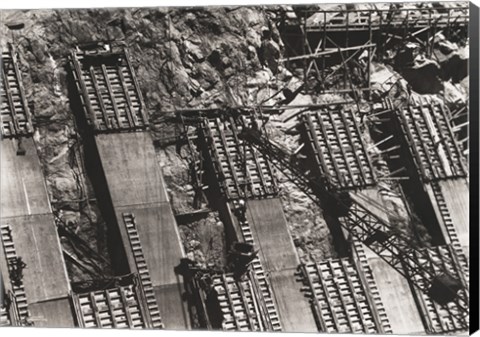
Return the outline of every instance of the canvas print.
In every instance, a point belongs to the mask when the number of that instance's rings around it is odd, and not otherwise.
[[[469,25],[469,2],[370,3],[249,6],[0,10],[1,86],[1,176],[0,263],[1,279],[0,326],[12,326],[388,334],[466,334],[469,328]]]

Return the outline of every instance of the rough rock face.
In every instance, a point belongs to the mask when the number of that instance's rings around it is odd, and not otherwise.
[[[7,42],[16,42],[28,101],[36,121],[35,139],[47,181],[47,186],[55,212],[62,223],[67,223],[100,254],[106,254],[104,238],[105,226],[97,210],[88,200],[95,197],[87,177],[83,173],[81,137],[77,133],[72,112],[69,106],[65,67],[66,56],[73,45],[100,40],[122,40],[128,48],[152,121],[158,118],[159,111],[185,107],[204,107],[251,104],[269,97],[270,91],[277,89],[274,74],[278,72],[278,60],[282,47],[278,33],[262,9],[254,7],[228,8],[129,9],[6,11],[1,13],[6,22],[24,23],[25,27],[20,31],[8,32],[4,25],[0,45],[4,49]],[[186,162],[171,148],[162,150],[160,155],[173,206],[180,212],[192,209]],[[205,260],[220,265],[218,256],[223,248],[211,258],[206,255]],[[196,246],[196,252],[207,253]],[[75,271],[73,279],[77,280]]]
[[[47,181],[47,186],[54,210],[60,222],[67,224],[99,254],[108,258],[105,238],[106,226],[95,204],[93,191],[84,173],[82,140],[77,131],[68,98],[65,65],[66,56],[73,45],[100,40],[122,40],[127,47],[153,124],[152,134],[155,140],[174,133],[174,125],[161,124],[162,111],[186,108],[222,107],[227,106],[282,103],[299,104],[328,102],[339,98],[334,95],[293,95],[302,84],[302,73],[289,72],[279,60],[285,51],[282,40],[272,19],[272,14],[263,7],[207,8],[139,8],[125,9],[4,11],[0,13],[4,22],[26,24],[22,30],[9,32],[5,26],[0,27],[0,47],[5,48],[7,42],[14,41],[20,55],[20,63],[28,101],[36,121],[35,139]],[[413,90],[415,95],[428,93],[436,99],[443,99],[448,106],[467,101],[468,77],[465,70],[468,58],[468,47],[451,42],[437,33],[432,57],[427,58],[417,50],[408,55],[398,56],[396,64],[372,63],[372,87],[376,96],[387,93],[395,100],[406,99],[404,93]],[[322,259],[335,256],[331,237],[320,210],[295,186],[280,175],[281,197],[294,241],[303,260]],[[179,226],[186,253],[201,264],[224,265],[225,246],[222,239],[223,227],[214,213],[205,218]],[[162,167],[174,211],[179,213],[191,211],[193,193],[186,159],[189,155],[183,147],[179,152],[174,146],[158,149],[158,159]],[[272,138],[293,150],[298,146],[297,139],[278,130],[293,128],[294,120],[279,115],[279,119],[272,118]],[[393,197],[389,208],[405,218],[404,209],[398,208]],[[83,276],[74,270],[72,279],[79,280]],[[423,91],[424,82],[428,82],[429,91]],[[99,260],[99,264],[108,271],[108,266]],[[321,20],[314,15],[309,20]]]
[[[191,222],[187,224],[180,224],[179,227],[180,234],[187,257],[196,262],[200,267],[204,268],[208,267],[217,269],[223,269],[226,265],[226,248],[223,223],[219,219],[218,214],[214,213],[210,213],[205,217],[199,220]]]

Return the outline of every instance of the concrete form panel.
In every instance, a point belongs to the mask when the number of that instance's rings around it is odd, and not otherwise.
[[[373,273],[374,278],[377,282],[377,286],[394,334],[424,334],[425,332],[421,318],[413,297],[407,280],[400,274],[394,270],[385,262],[379,258],[371,257],[368,261]],[[364,249],[368,252],[368,248]]]
[[[47,191],[46,190],[44,178],[35,146],[32,138],[22,139],[22,147],[26,151],[25,155],[17,155],[18,141],[13,139],[4,139],[1,143],[0,159],[1,169],[1,181],[0,212],[2,218],[8,217],[37,214],[51,213]]]
[[[247,210],[246,215],[252,231],[262,264],[270,277],[270,282],[276,301],[282,323],[283,331],[290,332],[309,332],[318,331],[309,303],[301,291],[302,283],[296,281],[295,273],[299,264],[299,260],[290,235],[280,199],[247,200]]]
[[[422,180],[426,182],[442,179],[467,176],[467,172],[464,163],[447,118],[443,105],[433,103],[429,104],[420,103],[419,105],[408,106],[396,111],[409,153]]]
[[[465,179],[458,179],[456,180],[439,181],[438,184],[439,184],[453,223],[459,240],[464,252],[468,258],[469,252],[469,185]]]
[[[301,291],[302,283],[296,281],[295,276],[296,269],[287,269],[282,271],[277,271],[270,273],[270,282],[274,291],[278,310],[280,314],[284,332],[319,332],[315,322],[310,305],[307,299]]]
[[[25,96],[25,92],[22,81],[20,68],[18,62],[18,55],[16,51],[15,46],[11,44],[2,50],[1,61],[1,80],[0,93],[1,97],[0,101],[1,127],[1,131],[2,137],[8,138],[13,137],[22,137],[33,134],[33,130],[31,116]]]
[[[425,334],[425,329],[412,292],[408,282],[405,278],[368,248],[363,245],[363,250],[367,257],[367,263],[370,268],[383,304],[383,307],[388,318],[393,333],[396,334],[408,333],[412,334]],[[375,214],[374,215],[389,223],[389,218],[388,214],[383,207],[384,203],[377,189],[364,189],[364,190],[350,193],[352,198]]]
[[[157,163],[155,151],[152,138],[147,132],[132,132],[134,133],[100,134],[95,137],[96,143],[106,177],[114,207],[134,205],[158,203],[167,201],[167,196],[163,184],[160,167]]]
[[[302,122],[306,137],[306,143],[309,148],[310,158],[313,163],[313,168],[333,186],[338,189],[353,189],[364,188],[375,184],[377,180],[362,137],[356,115],[357,114],[352,107],[346,109],[344,105],[333,105],[314,112],[307,112],[302,115]]]
[[[182,282],[174,271],[174,267],[178,265],[184,255],[175,219],[168,200],[160,166],[158,164],[156,155],[152,140],[148,133],[140,132],[133,133],[109,134],[100,134],[95,136],[96,142],[116,216],[127,254],[130,270],[136,270],[136,265],[131,253],[131,249],[123,219],[123,213],[130,213],[134,214],[138,233],[156,296],[163,322],[167,328],[178,329],[188,328],[189,324],[182,302]]]
[[[70,289],[69,282],[66,270],[64,266],[64,261],[52,214],[45,214],[43,215],[36,215],[2,219],[2,224],[11,226],[14,243],[16,248],[17,256],[21,257],[27,266],[24,271],[24,276],[23,281],[29,303],[33,303],[66,297],[69,293]]]
[[[134,207],[116,207],[117,220],[121,228],[123,225],[122,213],[133,213],[135,216],[137,227],[144,254],[151,276],[153,286],[159,286],[173,284],[179,282],[174,272],[174,267],[180,263],[183,253],[173,214],[168,203],[151,205],[138,205]],[[129,252],[130,248],[128,240],[125,240],[127,252]],[[135,264],[131,263],[132,267]]]
[[[160,286],[154,286],[154,290],[162,320],[166,329],[182,330],[190,328],[189,323],[189,313],[182,299],[183,285],[179,282]]]
[[[279,271],[287,269],[296,269],[299,264],[299,260],[292,239],[290,235],[280,199],[276,198],[274,199],[252,200],[247,200],[247,211],[246,215],[248,220],[251,225],[253,234],[260,250],[260,255],[263,260],[263,265],[267,272]]]
[[[35,325],[35,327],[62,328],[71,328],[75,326],[69,298],[63,298],[50,301],[34,303],[29,304],[29,309],[31,314],[31,318]]]

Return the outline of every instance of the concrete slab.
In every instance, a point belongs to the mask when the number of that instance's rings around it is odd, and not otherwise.
[[[366,255],[380,294],[381,299],[394,334],[402,334],[406,333],[413,334],[425,334],[425,330],[411,290],[408,281],[388,264],[380,258],[371,250],[367,247],[363,245],[363,249]],[[389,217],[385,210],[384,201],[376,188],[370,188],[355,192],[350,192],[351,197],[378,217],[388,223]],[[396,202],[402,202],[399,198]]]
[[[16,140],[9,139],[5,139],[0,142],[0,166],[1,164],[0,179],[1,190],[0,199],[0,213],[1,217],[8,217],[24,215],[51,213],[49,201],[44,178],[35,146],[32,138],[27,138],[22,140],[22,147],[26,150],[26,155],[17,155],[18,144]]]
[[[184,254],[182,248],[174,217],[169,204],[167,203],[159,203],[161,204],[126,206],[116,208],[117,220],[121,228],[121,232],[125,242],[127,252],[131,251],[130,245],[123,222],[122,213],[125,212],[134,214],[143,251],[151,276],[153,286],[159,286],[173,284],[179,282],[174,272],[174,267],[178,265]],[[135,266],[133,256],[128,256],[130,265]]]
[[[260,254],[265,270],[271,272],[297,268],[300,263],[292,239],[290,235],[280,199],[276,198],[271,199],[255,200],[247,200],[247,219],[251,226],[256,245],[260,250]]]
[[[178,283],[167,285],[154,287],[157,303],[166,329],[179,330],[184,330],[189,327],[189,316],[188,309],[182,299],[183,288],[179,281]]]
[[[12,229],[12,234],[16,250],[17,256],[22,257],[27,266],[24,271],[24,278],[23,280],[28,301],[32,303],[66,297],[69,293],[70,289],[69,281],[54,221],[52,214],[39,214],[29,216],[1,219],[1,223],[10,225]]]
[[[29,304],[29,309],[31,314],[31,318],[35,325],[35,327],[62,328],[68,328],[75,327],[74,315],[71,309],[70,302],[71,301],[67,298],[49,301]]]
[[[277,271],[270,274],[270,280],[274,293],[284,332],[319,332],[308,300],[301,291],[302,283],[295,280],[295,269],[291,269],[289,270]]]
[[[438,181],[448,209],[457,233],[459,241],[463,248],[465,254],[469,257],[469,185],[465,179],[456,179],[452,180]]]
[[[182,293],[183,284],[180,278],[174,273],[174,267],[178,265],[184,254],[176,222],[167,196],[166,189],[151,137],[147,132],[137,132],[133,133],[107,134],[96,135],[95,139],[118,223],[131,270],[136,270],[135,263],[121,213],[133,213],[147,265],[149,270],[163,322],[167,328],[176,329],[185,329],[189,328],[188,316],[183,306]]]
[[[296,281],[295,272],[300,262],[290,234],[280,199],[248,200],[246,216],[252,230],[256,246],[260,250],[259,255],[265,270],[269,276],[284,331],[289,332],[318,332],[311,307],[301,291],[302,284]]]
[[[117,207],[129,205],[159,203],[168,201],[167,195],[163,185],[163,180],[160,168],[156,160],[156,155],[151,136],[148,132],[131,132],[133,133],[101,134],[95,136],[96,143],[106,177],[113,204]]]
[[[422,321],[407,280],[400,274],[393,269],[384,261],[377,257],[369,257],[368,262],[371,268],[388,318],[394,334],[409,334],[420,335],[425,334],[425,330]],[[366,247],[364,251],[370,251]],[[373,253],[367,255],[372,256]]]
[[[74,322],[68,298],[70,286],[62,251],[50,205],[42,170],[33,139],[25,137],[22,141],[22,147],[26,151],[25,155],[17,155],[18,144],[17,140],[5,139],[0,142],[1,186],[1,217],[0,221],[1,225],[9,225],[12,230],[12,234],[17,256],[22,258],[27,265],[23,273],[23,281],[31,315],[36,326],[63,327],[74,327]],[[3,248],[0,251],[0,268],[4,280],[10,280]],[[6,282],[5,287],[11,289],[10,282]]]

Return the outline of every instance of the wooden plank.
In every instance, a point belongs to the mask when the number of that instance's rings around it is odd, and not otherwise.
[[[430,137],[429,144],[434,147],[434,152],[436,156],[439,163],[439,167],[443,172],[444,177],[448,176],[446,168],[442,166],[442,162],[440,159],[440,155],[436,147],[435,148],[435,143],[434,130],[431,130],[429,123],[428,124],[429,119],[427,114],[424,109],[423,104],[417,107],[421,114],[424,123],[428,133]],[[439,135],[439,138],[443,140],[444,147],[448,148],[448,144],[444,141],[444,137],[441,130],[438,126],[436,119],[434,115],[430,115],[431,119],[434,124],[433,126],[436,127],[436,130]],[[446,158],[450,164],[452,158],[449,149],[446,150],[449,154],[449,158]],[[455,167],[450,167],[451,169]]]
[[[86,115],[90,114],[90,121],[94,126],[94,130],[99,130],[99,124],[96,119],[96,115],[91,103],[88,93],[88,90],[83,77],[81,66],[78,61],[76,52],[73,49],[70,56],[71,62],[74,68],[74,75],[75,73],[78,81],[77,84],[77,88],[81,97],[83,96],[83,100],[86,105]]]
[[[221,278],[225,292],[226,295],[228,300],[228,304],[230,308],[237,330],[241,329],[240,328],[240,325],[236,313],[235,315],[235,310],[229,287],[229,283],[226,278],[224,273],[223,275],[222,273]]]
[[[447,121],[448,121],[446,113],[444,108],[443,105],[438,105],[440,111],[444,121],[446,128],[447,128],[450,139],[457,155],[458,160],[458,164],[459,164],[462,171],[461,174],[463,175],[467,175],[468,170],[466,168],[464,164],[461,159],[462,155],[460,151],[458,146],[455,141],[455,137],[453,132],[450,126]],[[443,137],[444,137],[443,132],[440,132]],[[451,153],[449,150],[449,154]]]
[[[117,323],[115,314],[113,306],[111,299],[110,292],[109,290],[105,290],[105,295],[108,308],[112,321],[113,328],[117,328]]]
[[[425,153],[426,158],[430,167],[431,172],[434,177],[436,176],[436,172],[434,168],[435,167],[433,163],[432,159],[430,155],[429,150],[425,142],[423,141],[421,132],[420,127],[414,117],[415,117],[414,112],[411,106],[409,104],[407,107],[407,111],[410,113],[411,117],[412,125],[413,125],[419,139],[420,144],[416,144],[416,146],[421,146]],[[407,121],[406,127],[408,131],[409,130],[409,126]],[[416,143],[415,142],[413,136],[412,137],[412,142]],[[421,162],[422,166],[424,162]],[[417,151],[417,149],[414,150]]]
[[[429,177],[423,165],[423,161],[415,147],[416,147],[416,145],[412,134],[409,128],[409,125],[403,111],[397,110],[397,114],[400,118],[403,123],[403,128],[402,128],[407,135],[407,141],[411,150],[413,153],[414,157],[416,157],[417,161],[418,168],[421,172],[422,175],[424,179],[429,179]]]
[[[119,77],[121,88],[122,86],[123,93],[127,103],[128,111],[126,111],[127,119],[130,127],[133,128],[137,126],[138,126],[138,119],[134,110],[130,95],[129,94],[128,89],[122,70],[119,65],[116,68]]]
[[[367,334],[368,332],[368,328],[366,324],[366,320],[364,316],[361,308],[357,299],[356,298],[355,288],[349,276],[348,269],[346,265],[345,266],[346,262],[344,259],[339,259],[339,262],[345,275],[346,280],[351,291],[352,292],[353,302],[357,312],[360,318],[360,324],[361,324],[363,328],[362,327],[363,332]],[[360,278],[360,282],[362,286],[362,291],[363,289],[364,285]],[[372,317],[375,321],[375,317],[373,311],[372,313]],[[377,327],[377,332],[382,332],[378,329]],[[356,332],[352,328],[352,332]],[[366,298],[366,293],[365,296]]]
[[[237,189],[237,193],[239,196],[242,195],[242,190],[240,187],[237,175],[235,168],[233,164],[233,160],[231,157],[227,142],[225,136],[224,132],[220,127],[220,123],[221,123],[219,118],[215,118],[215,124],[219,134],[225,153],[231,173],[234,183]]]
[[[313,265],[319,278],[319,282],[322,288],[325,295],[326,302],[328,303],[329,310],[331,313],[332,319],[335,325],[336,332],[340,332],[340,324],[337,317],[336,318],[336,313],[334,310],[334,306],[331,298],[329,294],[327,286],[323,277],[322,272],[317,263],[314,263]]]
[[[102,328],[103,327],[99,315],[99,311],[96,303],[95,294],[96,293],[92,292],[87,296],[89,296],[91,307],[92,305],[92,314],[94,317],[98,328]]]
[[[335,136],[337,140],[338,146],[342,155],[342,158],[344,162],[353,185],[355,185],[355,178],[353,174],[352,169],[348,160],[347,154],[344,149],[342,142],[341,138],[340,140],[339,130],[333,117],[332,118],[332,113],[329,108],[328,110],[327,108],[327,114],[335,134]],[[343,173],[339,172],[338,172],[339,177]],[[349,188],[349,185],[345,186]],[[326,137],[329,135],[325,135]],[[335,158],[334,155],[333,158]]]
[[[134,325],[131,315],[128,302],[126,298],[125,292],[125,288],[121,286],[117,289],[119,289],[120,298],[123,306],[128,324],[129,327],[133,329]],[[143,315],[142,320],[143,323],[145,318],[145,317]],[[139,312],[142,313],[142,311]]]
[[[101,68],[103,76],[110,98],[114,112],[117,122],[118,128],[122,130],[122,123],[120,117],[120,115],[114,94],[108,74],[106,68],[105,64],[101,64]]]
[[[437,256],[440,261],[441,265],[443,266],[446,271],[450,272],[450,269],[453,269],[459,281],[461,282],[462,278],[462,277],[459,273],[458,268],[454,265],[453,264],[454,261],[450,258],[450,266],[445,259],[450,257],[448,257],[444,256],[441,252],[441,247],[436,247]],[[448,312],[451,320],[455,329],[461,331],[462,329],[462,324],[458,324],[457,317],[453,314],[449,304],[445,304],[447,305],[443,305]],[[431,251],[430,254],[431,256]]]
[[[326,163],[321,159],[326,157],[319,143],[319,141],[317,137],[315,128],[313,124],[311,115],[312,114],[308,113],[304,115],[308,124],[308,126],[310,130],[307,129],[307,133],[309,133],[312,137],[312,139],[314,143],[314,148],[313,146],[315,156],[316,156],[320,163],[323,168],[324,174],[328,177],[326,178],[330,178],[329,168],[326,164]],[[318,155],[317,157],[317,153],[318,151]]]
[[[140,107],[140,113],[143,120],[144,125],[146,126],[149,124],[148,119],[148,117],[145,110],[145,105],[137,79],[134,72],[129,58],[129,54],[126,48],[124,48],[125,58],[125,60],[127,64],[128,71],[132,79],[137,96],[139,101]]]
[[[332,282],[338,294],[341,303],[342,309],[344,313],[351,333],[355,332],[353,326],[352,320],[347,310],[347,304],[343,293],[338,284],[338,281],[335,275],[335,270],[332,264],[332,260],[328,260],[327,265],[330,270],[332,277]],[[352,287],[349,289],[352,294],[354,290],[354,289]],[[348,275],[345,273],[344,277],[347,279]],[[345,331],[338,331],[341,332],[347,332]],[[341,264],[341,261],[338,262]],[[353,298],[353,293],[352,296]]]
[[[95,71],[93,66],[89,66],[89,70],[92,82],[99,104],[104,120],[107,129],[112,129],[112,128],[104,103],[98,83],[96,77]],[[97,114],[93,113],[93,117],[94,117],[96,121],[96,115]],[[88,97],[88,93],[86,92],[86,93]]]
[[[316,111],[315,114],[317,118],[317,122],[322,131],[324,140],[327,147],[329,151],[329,156],[335,169],[339,185],[344,185],[345,183],[344,178],[341,176],[341,172],[333,155],[334,152],[330,143],[326,129],[323,123],[323,120],[319,111]],[[311,127],[311,128],[315,142],[315,145],[320,149],[320,145],[317,136],[315,128],[312,122]],[[319,158],[322,160],[323,157]]]
[[[77,321],[78,326],[81,327],[85,328],[86,326],[86,324],[84,316],[82,310],[81,305],[79,301],[79,295],[72,293],[71,292],[71,296],[74,309],[76,315]]]
[[[3,77],[4,90],[7,96],[8,102],[10,107],[10,111],[15,132],[11,134],[13,135],[17,135],[21,133],[21,130],[18,121],[18,117],[16,112],[15,103],[13,99],[9,83],[8,82],[7,73],[5,69],[6,63],[3,63],[2,68],[2,79]]]
[[[268,188],[265,177],[264,177],[262,168],[259,162],[257,154],[255,150],[256,149],[251,149],[254,161],[256,167],[262,184],[262,188],[263,188],[265,194],[267,194],[269,193]]]
[[[255,323],[248,306],[248,299],[244,289],[243,288],[243,282],[238,282],[238,287],[241,297],[244,301],[245,312],[247,317],[248,322],[251,331],[255,331],[256,329]],[[255,303],[255,301],[252,297],[252,302]],[[252,292],[251,288],[249,291]]]
[[[442,315],[440,309],[443,309],[447,311],[449,316],[448,318],[451,320],[453,326],[455,326],[454,317],[451,312],[447,305],[444,306],[440,305],[434,301],[430,298],[426,298],[426,301],[429,301],[434,309],[435,314],[443,333],[444,332],[447,331],[452,331],[450,330],[445,322],[446,317]],[[426,253],[428,257],[428,261],[433,273],[435,273],[435,269],[433,265],[433,260],[431,256],[431,250],[429,249],[425,249]],[[425,294],[421,294],[422,296],[426,296]],[[438,332],[440,331],[435,331]]]
[[[233,135],[239,155],[241,156],[241,160],[245,162],[241,164],[247,166],[248,155],[247,154],[247,149],[251,151],[254,149],[248,143],[247,145],[245,141],[240,141],[239,137],[238,136],[236,127],[232,127],[232,131]],[[253,186],[251,174],[249,169],[247,167],[245,170],[247,181],[247,185],[249,190],[253,192]],[[234,119],[230,116],[229,120],[232,126],[236,126]],[[242,154],[240,149],[244,148],[244,153]]]
[[[21,74],[16,61],[16,52],[12,44],[11,49],[11,50],[10,50],[17,84],[19,90],[19,94],[23,108],[23,113],[25,114],[26,122],[26,131],[29,133],[33,133],[33,128],[32,123],[31,116],[25,96],[23,84]]]
[[[210,126],[210,121],[207,119],[205,119],[203,125],[203,130],[210,156],[213,156],[213,160],[212,160],[214,168],[216,172],[217,177],[220,182],[220,188],[223,189],[228,200],[232,198],[229,187],[229,183],[225,172],[221,163],[220,155],[216,145],[212,130]]]
[[[315,287],[309,273],[306,265],[302,265],[303,270],[304,268],[304,273],[309,286],[312,293],[312,298],[314,306],[313,305],[314,311],[314,313],[317,318],[317,320],[320,325],[320,331],[327,332],[328,332],[327,325],[324,318],[322,314],[322,307],[317,296],[316,295]],[[323,288],[322,291],[324,291]]]
[[[374,170],[371,162],[369,159],[367,151],[358,127],[356,124],[355,117],[352,111],[350,109],[350,114],[351,120],[357,133],[358,137],[357,137],[360,142],[360,148],[358,148],[356,143],[353,140],[354,137],[350,130],[348,121],[350,120],[346,116],[346,112],[343,106],[340,106],[340,115],[342,119],[345,126],[349,141],[351,145],[356,159],[361,172],[362,172],[362,177],[365,185],[371,185],[367,180],[367,174],[364,169],[363,164],[358,154],[359,152],[363,153],[368,164],[370,173],[372,177],[373,182],[375,182],[374,176],[375,176]]]
[[[354,243],[357,256],[358,256],[358,260],[354,260],[353,266],[359,278],[362,285],[365,296],[366,301],[371,309],[372,314],[372,318],[375,324],[378,333],[383,334],[387,332],[380,320],[377,304],[374,300],[372,294],[372,290],[369,285],[365,269],[370,269],[366,255],[360,243]],[[377,286],[375,281],[375,285],[377,289],[378,297],[381,298],[380,293]],[[371,277],[371,281],[375,280],[372,271],[370,270]],[[366,266],[362,266],[363,263]],[[360,252],[360,248],[362,251]]]
[[[317,50],[319,50],[317,45],[316,52],[312,53],[310,48],[310,54],[309,54],[287,58],[280,59],[280,61],[291,61],[302,60],[312,58],[317,58],[319,57],[337,53],[339,52],[339,48],[333,48],[325,49],[320,52]],[[365,45],[343,48],[340,49],[341,52],[346,51],[359,50],[366,48],[374,47],[377,45],[375,44],[365,44]]]

